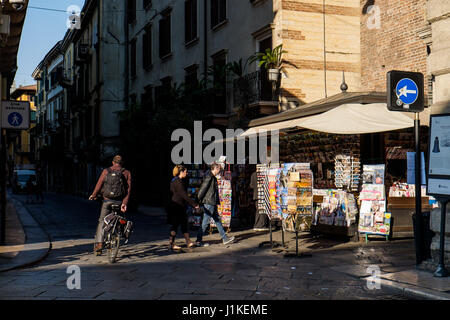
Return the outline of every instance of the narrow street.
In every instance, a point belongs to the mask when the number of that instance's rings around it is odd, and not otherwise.
[[[135,223],[135,229],[129,244],[120,249],[118,262],[110,265],[105,254],[99,257],[92,255],[93,239],[99,213],[99,203],[59,194],[45,194],[45,204],[25,204],[26,196],[14,195],[15,199],[22,201],[51,238],[52,248],[46,259],[31,267],[2,273],[0,277],[0,299],[137,299],[233,300],[310,299],[406,299],[384,288],[370,291],[363,277],[367,277],[367,265],[378,265],[383,270],[400,270],[409,264],[414,253],[411,241],[379,244],[374,247],[361,244],[335,250],[330,242],[322,243],[320,239],[314,240],[313,248],[330,248],[310,252],[312,257],[298,258],[284,258],[283,254],[267,248],[259,248],[258,244],[268,239],[268,234],[258,235],[251,230],[235,232],[237,242],[227,246],[222,245],[216,232],[204,238],[212,246],[188,250],[184,245],[183,253],[173,254],[168,251],[167,226],[163,215],[130,214],[129,218]],[[66,283],[68,278],[67,267],[77,265],[81,270],[81,289],[68,290]],[[290,241],[290,249],[295,248],[295,243]],[[195,240],[195,230],[191,230],[191,236]],[[182,245],[182,239],[178,236],[178,243]]]

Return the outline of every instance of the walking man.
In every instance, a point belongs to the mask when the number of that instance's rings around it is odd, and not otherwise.
[[[197,237],[196,245],[201,247],[204,246],[208,246],[208,244],[203,243],[202,239],[205,232],[209,224],[211,218],[213,219],[221,237],[224,245],[234,242],[235,237],[228,237],[225,232],[222,225],[221,220],[218,214],[217,205],[220,204],[218,188],[218,184],[216,176],[218,175],[221,169],[220,164],[213,163],[210,170],[206,174],[204,178],[203,182],[199,190],[198,198],[204,209],[204,213],[203,218],[202,225],[198,232]]]
[[[96,232],[94,250],[97,255],[101,254],[103,242],[103,221],[105,217],[112,212],[111,205],[116,204],[121,205],[121,211],[125,213],[127,210],[127,206],[130,195],[131,187],[131,176],[130,172],[122,167],[123,163],[122,157],[120,155],[116,155],[113,159],[111,167],[104,169],[89,200],[94,200],[100,192],[103,197],[103,202]]]

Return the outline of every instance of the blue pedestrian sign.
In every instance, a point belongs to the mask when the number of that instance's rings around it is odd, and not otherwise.
[[[395,70],[387,73],[387,106],[389,111],[414,112],[420,112],[424,110],[424,77],[422,73],[415,72],[395,71]]]
[[[412,80],[408,78],[404,78],[397,83],[396,90],[398,99],[405,104],[410,105],[412,104],[416,101],[418,97],[419,91],[417,84]]]
[[[30,128],[30,103],[25,101],[1,101],[1,127],[4,129],[22,130],[26,130]]]
[[[8,123],[13,127],[18,127],[22,124],[23,120],[23,118],[20,113],[14,112],[12,113],[10,113],[8,117]]]

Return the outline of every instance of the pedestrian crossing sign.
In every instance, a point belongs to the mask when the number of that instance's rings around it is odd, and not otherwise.
[[[1,106],[1,120],[2,128],[5,129],[24,130],[29,129],[30,125],[30,103],[26,101],[2,101]]]

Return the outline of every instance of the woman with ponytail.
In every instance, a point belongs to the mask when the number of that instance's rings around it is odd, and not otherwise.
[[[197,209],[199,208],[198,204],[189,197],[182,181],[187,175],[187,168],[181,165],[176,165],[173,170],[173,178],[170,185],[171,197],[168,213],[168,223],[171,225],[169,242],[171,250],[179,250],[182,248],[174,244],[178,227],[180,227],[185,239],[188,249],[196,245],[190,240],[188,225],[187,206],[189,205]]]

